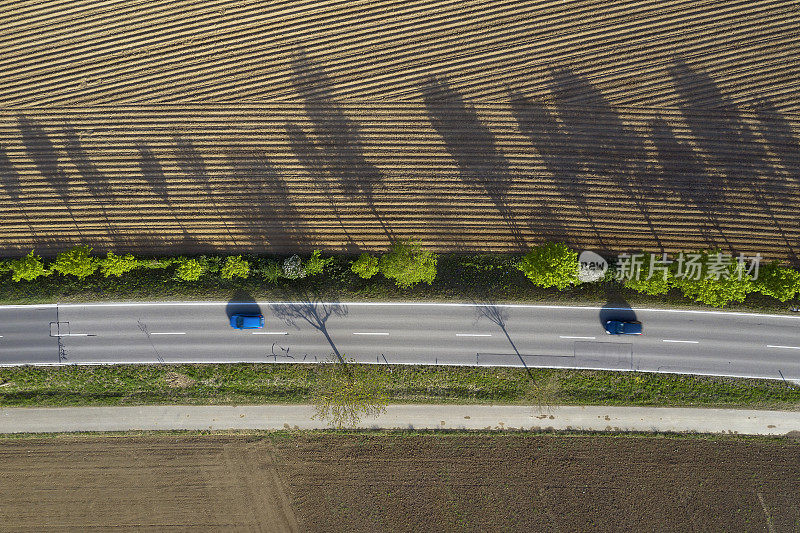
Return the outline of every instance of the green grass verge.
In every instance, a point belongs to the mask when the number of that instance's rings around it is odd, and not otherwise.
[[[524,369],[459,367],[395,366],[389,375],[386,367],[367,365],[368,371],[384,374],[388,378],[390,402],[465,403],[545,404],[729,407],[767,408],[794,410],[800,408],[800,387],[777,381],[661,374],[543,369],[532,369],[533,381]],[[317,373],[315,365],[269,363],[261,364],[67,366],[63,367],[12,367],[0,369],[0,406],[70,406],[93,405],[298,403],[307,401]]]
[[[296,280],[280,279],[273,284],[255,275],[247,279],[223,280],[215,275],[205,275],[193,283],[174,280],[174,269],[156,270],[139,269],[118,278],[95,274],[84,279],[54,275],[29,282],[13,282],[9,273],[0,274],[0,304],[17,304],[85,302],[98,301],[227,300],[249,298],[264,301],[271,301],[302,298],[311,293],[327,300],[352,301],[438,301],[602,305],[610,301],[639,307],[710,308],[684,297],[676,288],[664,295],[651,296],[626,288],[616,281],[584,284],[561,291],[536,287],[511,265],[519,258],[512,254],[444,254],[439,258],[437,279],[431,285],[419,284],[410,289],[400,289],[380,274],[366,281],[350,272],[350,262],[354,256],[337,255],[322,275]],[[797,300],[785,303],[757,293],[751,293],[743,303],[728,304],[725,309],[774,313],[788,313],[791,306],[799,304]]]

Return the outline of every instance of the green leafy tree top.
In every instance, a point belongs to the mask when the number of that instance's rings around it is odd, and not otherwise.
[[[18,282],[22,280],[31,281],[39,277],[51,275],[52,271],[44,267],[40,256],[36,255],[32,250],[28,255],[23,258],[8,261],[8,267],[12,274],[13,281]]]
[[[546,243],[533,248],[514,266],[536,285],[543,287],[554,287],[561,289],[578,283],[579,264],[577,252],[560,243]]]
[[[355,273],[360,277],[364,279],[370,279],[379,272],[379,262],[378,258],[373,256],[368,253],[362,253],[351,265],[351,271]]]
[[[623,284],[627,287],[642,293],[653,295],[659,295],[667,293],[672,286],[672,272],[667,263],[661,263],[663,257],[657,254],[654,259],[653,255],[649,253],[643,253],[641,267],[637,276],[624,279]]]
[[[197,281],[206,271],[204,265],[196,259],[182,259],[180,262],[175,274],[177,279],[184,281]]]
[[[391,245],[390,251],[382,256],[379,261],[379,269],[384,276],[395,281],[397,287],[408,288],[420,282],[431,284],[436,277],[438,256],[431,252],[422,250],[420,243],[409,241],[407,242],[396,242]]]
[[[109,251],[106,258],[100,260],[100,271],[105,277],[114,276],[119,277],[126,273],[140,267],[140,262],[133,255],[129,254],[122,256],[117,255]]]
[[[67,251],[60,253],[52,265],[52,270],[58,272],[63,275],[72,275],[82,279],[94,273],[100,265],[97,259],[90,256],[92,248],[85,245],[78,245]]]
[[[781,266],[779,263],[772,262],[761,266],[759,270],[758,276],[754,281],[755,290],[761,293],[775,298],[781,301],[786,301],[792,298],[798,293],[800,293],[800,272],[791,268]]]
[[[714,271],[714,266],[718,264],[717,259],[718,250],[700,252],[700,258],[697,262],[701,269],[699,276],[689,275],[678,276],[676,268],[684,268],[683,274],[689,274],[688,267],[673,263],[673,276],[671,284],[680,289],[684,295],[699,302],[716,307],[722,307],[731,302],[743,302],[749,292],[753,292],[756,288],[750,275],[733,259],[726,267],[718,269],[719,279],[715,275],[711,275]]]
[[[243,260],[241,256],[232,256],[227,258],[225,263],[221,270],[221,277],[224,279],[231,279],[234,277],[245,278],[249,277],[250,267],[249,261]]]
[[[311,256],[305,263],[305,271],[307,276],[322,274],[326,265],[327,265],[334,261],[333,257],[322,259],[320,250],[314,250]]]
[[[314,418],[325,420],[333,427],[355,426],[365,416],[377,416],[385,412],[388,401],[386,376],[378,369],[346,362],[332,362],[330,363],[321,363],[316,372],[311,392],[311,399],[315,411]]]

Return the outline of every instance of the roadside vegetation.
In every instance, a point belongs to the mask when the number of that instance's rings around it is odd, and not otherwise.
[[[800,291],[800,271],[779,263],[761,263],[757,271],[717,250],[699,251],[667,264],[653,254],[631,254],[627,263],[612,265],[605,271],[587,274],[579,265],[577,252],[558,242],[533,247],[527,254],[436,254],[423,249],[418,241],[395,242],[385,254],[339,255],[324,257],[319,249],[306,256],[213,256],[144,258],[109,253],[104,257],[93,256],[91,247],[77,246],[48,261],[32,252],[22,258],[0,261],[0,303],[43,303],[56,301],[196,299],[227,299],[242,292],[254,298],[285,298],[296,292],[313,291],[326,297],[359,300],[459,300],[525,302],[603,303],[612,300],[618,305],[692,306],[695,302],[706,306],[775,311],[797,308]]]
[[[348,420],[347,407],[360,406],[358,416],[373,414],[387,403],[448,403],[525,404],[544,409],[551,405],[610,405],[774,408],[794,410],[800,408],[800,386],[780,381],[664,374],[576,370],[443,366],[379,366],[348,363],[346,371],[340,364],[305,364],[263,363],[259,364],[141,365],[38,367],[29,366],[0,368],[0,405],[5,407],[102,405],[310,403],[344,411],[341,420]],[[349,398],[330,397],[332,389],[344,389]],[[329,412],[323,418],[334,421]]]

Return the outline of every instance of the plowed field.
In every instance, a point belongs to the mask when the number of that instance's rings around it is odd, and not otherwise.
[[[333,251],[384,248],[392,238],[414,237],[439,250],[514,250],[545,240],[563,240],[577,247],[612,251],[640,249],[674,251],[713,246],[797,261],[800,238],[800,15],[796,1],[642,2],[574,1],[275,2],[223,1],[129,3],[68,0],[2,3],[0,33],[0,253],[11,256],[32,248],[51,254],[73,243],[145,253],[220,251],[280,252],[318,247]]]
[[[379,531],[794,531],[800,524],[800,444],[759,440],[706,440],[696,439],[498,435],[390,436],[366,435],[285,435],[266,438],[209,437],[62,437],[50,439],[0,441],[0,529],[12,531],[131,530],[375,532]]]

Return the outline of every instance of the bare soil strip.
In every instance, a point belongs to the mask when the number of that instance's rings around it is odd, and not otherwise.
[[[268,437],[202,436],[74,437],[0,440],[2,528],[15,531],[111,529],[118,531],[142,530],[371,532],[376,531],[597,531],[685,531],[793,530],[800,521],[800,444],[789,441],[556,436],[507,434],[485,435],[352,435],[276,434]]]
[[[407,99],[432,79],[444,79],[467,99],[503,99],[510,87],[528,97],[579,103],[592,100],[592,93],[563,74],[566,69],[588,80],[615,105],[676,106],[683,103],[679,88],[671,75],[677,58],[719,80],[720,86],[738,104],[748,105],[763,97],[771,99],[777,109],[799,111],[797,68],[800,57],[800,28],[795,0],[583,0],[571,1],[531,0],[359,0],[355,1],[283,0],[159,0],[132,3],[115,0],[50,0],[42,2],[2,0],[0,28],[0,106],[36,106],[187,102],[235,102],[306,97],[344,99]],[[331,83],[324,90],[317,86],[313,63],[325,69]],[[713,92],[694,102],[704,107],[717,107]]]
[[[614,108],[598,100],[595,105],[545,104],[516,95],[506,102],[468,104],[453,90],[449,102],[422,99],[401,103],[345,103],[317,102],[224,106],[188,106],[180,105],[37,109],[0,112],[0,168],[2,172],[0,245],[7,256],[34,248],[47,254],[79,241],[106,249],[164,253],[208,251],[274,252],[321,247],[331,251],[384,248],[392,238],[419,237],[425,245],[444,250],[515,250],[545,240],[564,240],[576,246],[615,250],[640,248],[673,251],[710,247],[795,260],[800,240],[800,195],[799,116],[733,108],[723,110]]]

